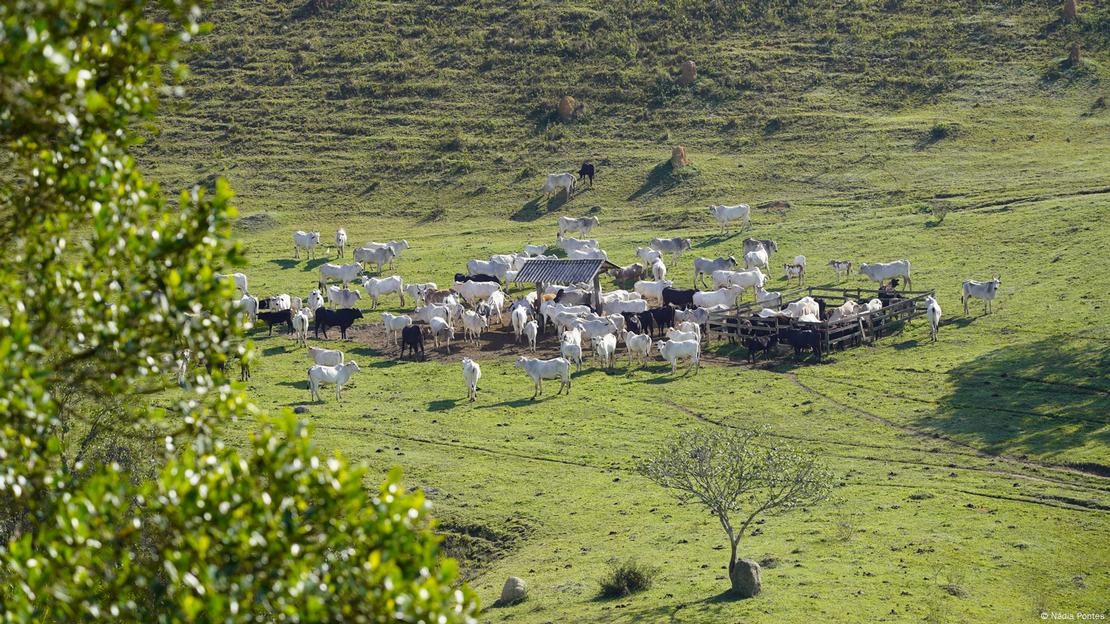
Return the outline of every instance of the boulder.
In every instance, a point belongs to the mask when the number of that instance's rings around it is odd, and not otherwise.
[[[761,569],[759,564],[753,560],[747,559],[741,559],[735,563],[731,576],[732,586],[733,592],[742,598],[750,598],[755,596],[761,592]]]
[[[573,96],[565,95],[560,99],[557,110],[558,116],[561,121],[566,122],[570,121],[576,117],[584,108],[584,104],[577,102]]]
[[[309,412],[309,407],[302,405],[294,407],[294,414],[304,414]]]
[[[672,149],[672,155],[670,160],[673,170],[677,170],[690,164],[686,154],[686,150],[684,146],[677,146]]]
[[[696,63],[692,60],[685,60],[680,67],[680,75],[678,82],[683,85],[688,85],[694,82],[697,77],[697,68]]]
[[[511,605],[521,602],[526,599],[528,591],[527,585],[523,579],[511,575],[506,581],[503,587],[498,603],[502,605]]]

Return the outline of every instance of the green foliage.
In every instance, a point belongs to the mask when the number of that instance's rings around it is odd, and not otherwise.
[[[153,116],[164,72],[179,81],[186,71],[176,60],[179,44],[202,32],[198,8],[169,0],[148,8],[143,1],[93,2],[11,2],[0,6],[0,125],[16,175],[0,189],[0,210],[6,225],[0,236],[9,252],[0,262],[0,444],[1,566],[0,609],[7,621],[109,619],[113,621],[468,621],[477,608],[469,589],[455,590],[456,568],[451,560],[440,561],[422,495],[404,493],[393,474],[369,502],[362,488],[363,472],[317,454],[304,427],[288,416],[264,425],[243,456],[222,442],[222,424],[259,413],[224,371],[229,361],[251,357],[230,279],[216,279],[217,270],[243,261],[231,239],[232,192],[221,178],[210,193],[198,187],[182,192],[175,206],[167,202],[157,185],[143,180],[129,152],[137,125]],[[186,369],[184,395],[161,408],[135,398],[164,390],[170,371],[187,364],[186,352],[208,364],[201,372]]]
[[[618,598],[641,592],[650,589],[658,573],[659,569],[632,559],[613,563],[600,582],[600,598]]]

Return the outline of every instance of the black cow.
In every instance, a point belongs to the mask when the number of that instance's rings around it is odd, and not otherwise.
[[[323,328],[324,338],[327,339],[327,329],[336,326],[341,327],[341,339],[347,339],[346,332],[356,319],[363,318],[362,312],[357,309],[344,309],[330,310],[326,308],[321,308],[316,311],[314,331],[317,339],[320,333]]]
[[[693,297],[697,290],[695,289],[677,289],[668,287],[663,289],[662,294],[662,298],[664,305],[672,305],[679,308],[686,309],[693,307]]]
[[[642,329],[642,333],[652,335],[654,325],[652,312],[649,310],[644,312],[635,314]]]
[[[647,310],[651,317],[654,330],[660,336],[664,334],[666,329],[674,326],[674,308],[667,306]]]
[[[401,337],[401,349],[399,359],[403,359],[407,345],[409,347],[410,355],[416,360],[418,350],[420,360],[425,360],[424,347],[424,342],[421,327],[413,325],[402,328]]]
[[[821,361],[822,353],[822,337],[819,332],[812,330],[803,330],[792,328],[784,328],[781,332],[786,343],[794,348],[796,358],[802,351],[808,349],[813,351],[816,355],[818,361]]]
[[[595,175],[595,167],[591,162],[587,161],[582,164],[582,165],[578,174],[578,180],[580,181],[584,178],[589,178],[591,188],[593,184]]]
[[[293,331],[292,321],[291,323],[292,314],[290,310],[286,310],[270,311],[260,311],[257,315],[257,319],[264,322],[268,325],[268,336],[272,334],[272,329],[275,324],[284,323],[287,325],[287,334]]]
[[[622,312],[621,314],[625,320],[626,329],[635,333],[643,333],[642,326],[640,320],[640,314],[631,312]]]
[[[893,278],[889,285],[880,285],[877,297],[881,301],[884,308],[894,303],[903,299],[903,298],[897,291],[897,289],[899,282],[898,278]]]
[[[748,360],[750,364],[754,364],[756,358],[756,354],[760,352],[767,354],[772,353],[778,342],[778,337],[774,334],[761,336],[752,335],[744,337],[744,344],[748,351]]]
[[[455,276],[455,282],[492,282],[501,284],[501,280],[495,276],[485,274],[467,275],[457,273]]]

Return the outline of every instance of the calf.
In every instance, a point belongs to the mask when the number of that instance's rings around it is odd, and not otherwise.
[[[293,331],[292,312],[288,309],[273,311],[262,311],[257,314],[258,320],[266,323],[268,327],[268,336],[272,336],[272,329],[275,324],[284,323],[287,327],[287,333]]]
[[[778,338],[777,334],[771,334],[762,336],[752,335],[744,337],[744,345],[748,351],[748,360],[749,364],[754,364],[757,354],[762,353],[768,355],[772,353],[778,342]]]
[[[418,326],[409,325],[401,329],[401,343],[399,359],[404,359],[406,346],[414,360],[418,358],[417,354],[419,351],[419,360],[425,360],[424,345],[424,341],[421,328]]]
[[[836,275],[838,282],[841,278],[841,273],[845,273],[845,276],[850,276],[852,265],[852,261],[840,260],[834,260],[829,260],[828,266],[832,267]]]
[[[324,334],[324,338],[327,339],[327,328],[338,326],[341,331],[341,338],[345,340],[347,337],[346,333],[348,328],[353,325],[354,321],[363,317],[362,311],[355,309],[346,309],[330,310],[326,308],[321,308],[316,312],[314,330],[316,339],[318,339],[322,328]]]
[[[398,336],[405,328],[412,325],[413,319],[407,315],[395,315],[384,311],[381,316],[386,333],[392,338],[395,346],[398,346]]]

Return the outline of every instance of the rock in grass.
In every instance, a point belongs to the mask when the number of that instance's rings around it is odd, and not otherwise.
[[[515,604],[524,601],[527,597],[528,590],[527,585],[523,579],[511,575],[506,581],[503,587],[498,604],[504,606]]]
[[[309,408],[308,407],[303,405],[300,405],[295,407],[293,411],[294,411],[295,414],[304,414],[309,412]]]
[[[734,592],[741,598],[750,598],[760,593],[761,589],[761,569],[758,563],[749,559],[741,559],[737,561],[732,574],[732,587]]]

